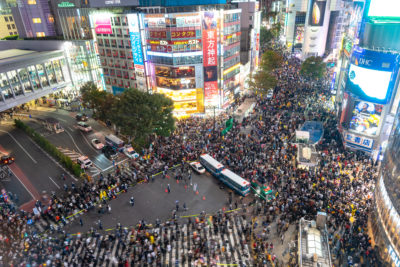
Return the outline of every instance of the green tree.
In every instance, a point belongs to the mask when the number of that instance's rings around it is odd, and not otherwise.
[[[324,63],[322,58],[320,57],[315,57],[313,56],[308,58],[302,63],[300,71],[300,74],[305,77],[314,79],[318,79],[323,78],[326,72],[326,63]]]
[[[261,93],[262,95],[267,94],[267,93],[269,89],[273,89],[277,84],[277,79],[273,75],[268,72],[261,70],[255,74],[250,76],[248,81],[247,82],[251,90],[253,90],[256,94]]]
[[[133,145],[137,148],[146,146],[150,135],[155,134],[164,136],[168,136],[175,130],[175,121],[172,116],[173,104],[172,100],[160,94],[149,94],[136,89],[128,89],[116,97],[116,101],[111,112],[113,121],[120,130],[122,134],[133,137]]]
[[[283,63],[283,56],[278,53],[272,50],[268,50],[264,52],[261,59],[261,65],[262,71],[270,72],[275,69],[281,67]]]
[[[265,46],[271,41],[274,37],[273,33],[265,27],[262,26],[260,29],[260,46],[264,47]]]
[[[103,90],[98,89],[96,85],[92,82],[88,82],[81,87],[82,102],[84,106],[89,108],[93,110],[94,116],[102,120],[105,120],[109,118],[109,110],[111,109],[114,102],[114,95],[111,94]]]

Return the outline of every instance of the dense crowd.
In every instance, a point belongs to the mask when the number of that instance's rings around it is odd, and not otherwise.
[[[249,180],[255,180],[270,185],[276,195],[272,201],[260,203],[254,210],[256,215],[263,218],[264,233],[269,232],[268,225],[276,220],[279,229],[278,236],[284,233],[288,226],[303,217],[314,218],[318,211],[325,211],[328,215],[327,225],[334,254],[342,261],[353,264],[359,262],[361,257],[372,264],[376,263],[376,256],[367,232],[367,223],[372,204],[372,192],[374,188],[376,167],[367,155],[344,151],[337,128],[335,114],[325,108],[323,101],[329,94],[325,80],[313,81],[302,78],[299,74],[300,61],[296,58],[284,55],[284,66],[274,71],[279,81],[272,98],[256,96],[254,110],[248,117],[234,117],[234,127],[224,136],[219,135],[225,122],[234,112],[229,111],[220,115],[215,119],[192,117],[179,122],[175,133],[170,137],[156,137],[148,148],[141,152],[148,157],[141,163],[135,163],[133,172],[126,174],[117,170],[115,175],[102,176],[99,180],[66,187],[64,196],[52,194],[49,207],[43,210],[41,202],[37,204],[40,216],[16,210],[12,204],[6,204],[1,207],[0,249],[3,253],[2,263],[17,264],[37,263],[62,264],[67,258],[83,263],[96,262],[95,247],[103,246],[109,250],[108,240],[127,240],[119,245],[125,248],[115,259],[106,259],[122,266],[129,266],[130,262],[160,263],[163,256],[172,247],[160,234],[154,235],[152,231],[163,231],[160,225],[148,228],[142,225],[126,230],[118,226],[116,232],[106,238],[102,237],[93,247],[85,244],[82,258],[71,256],[87,240],[82,236],[72,242],[70,237],[63,232],[61,227],[67,215],[75,213],[80,210],[90,210],[95,208],[95,203],[100,203],[99,211],[121,191],[125,191],[139,179],[149,180],[153,173],[198,158],[203,153],[208,153],[236,173]],[[296,131],[307,119],[324,122],[324,137],[317,146],[320,156],[319,166],[301,170],[296,163],[297,146],[292,142]],[[198,222],[189,222],[183,226],[169,226],[180,232],[193,223],[193,231],[187,233],[188,239],[200,238],[191,251],[191,263],[207,264],[214,266],[220,255],[225,253],[221,245],[210,247],[210,243],[195,234],[195,230],[225,229],[229,215],[215,215],[208,224],[205,218]],[[269,239],[275,235],[262,234],[251,245],[260,265],[268,261],[279,262],[274,255]],[[60,233],[56,239],[44,238],[26,222],[38,217],[48,221],[50,231]],[[243,251],[250,251],[246,246],[254,236],[246,222],[241,230],[244,234],[239,242]],[[100,199],[101,191],[106,192],[108,200]],[[99,234],[92,230],[90,236],[99,238]],[[240,261],[240,265],[245,265],[246,261]],[[227,263],[234,262],[225,258]],[[208,258],[203,254],[212,254]]]

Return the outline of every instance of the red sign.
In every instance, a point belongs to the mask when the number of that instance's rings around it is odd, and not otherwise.
[[[164,31],[150,31],[149,34],[150,34],[150,38],[166,38],[166,32]]]
[[[214,82],[204,82],[204,95],[205,103],[208,105],[218,105],[218,82],[216,81],[212,81]]]
[[[211,29],[213,30],[209,30],[203,31],[203,51],[204,61],[203,65],[206,66],[217,66],[217,33],[216,29]]]
[[[178,38],[185,38],[194,37],[196,36],[196,32],[193,30],[189,30],[185,31],[171,31],[171,38],[175,39]]]

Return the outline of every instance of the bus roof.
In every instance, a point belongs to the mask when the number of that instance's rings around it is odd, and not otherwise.
[[[225,169],[221,171],[222,172],[220,173],[229,178],[238,184],[238,185],[245,186],[249,185],[250,183],[238,175],[228,169],[225,168]]]
[[[207,161],[210,165],[211,164],[214,168],[219,169],[224,167],[221,163],[216,160],[208,154],[202,154],[200,157]]]
[[[123,140],[122,140],[116,136],[112,134],[108,135],[104,138],[108,139],[113,142],[118,143],[123,143]]]

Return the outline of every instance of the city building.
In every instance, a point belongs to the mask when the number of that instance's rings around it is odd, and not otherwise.
[[[18,35],[18,31],[14,21],[13,17],[11,13],[4,14],[0,13],[0,39],[5,38],[3,37],[14,35]]]
[[[52,36],[56,36],[55,25],[55,19],[50,7],[48,0],[19,0],[14,7],[11,8],[12,12],[18,31],[20,38],[31,38]]]
[[[0,51],[0,111],[3,111],[50,94],[63,89],[71,85],[71,81],[70,74],[65,56],[64,51],[60,50],[50,51],[44,51],[40,52],[32,50],[10,49]]]
[[[388,147],[381,166],[377,184],[375,188],[375,203],[373,216],[370,216],[372,223],[373,235],[376,246],[375,246],[381,259],[385,262],[385,266],[400,266],[400,217],[399,213],[400,209],[400,175],[398,167],[400,166],[400,114],[398,111],[397,113],[395,121],[389,140]]]

